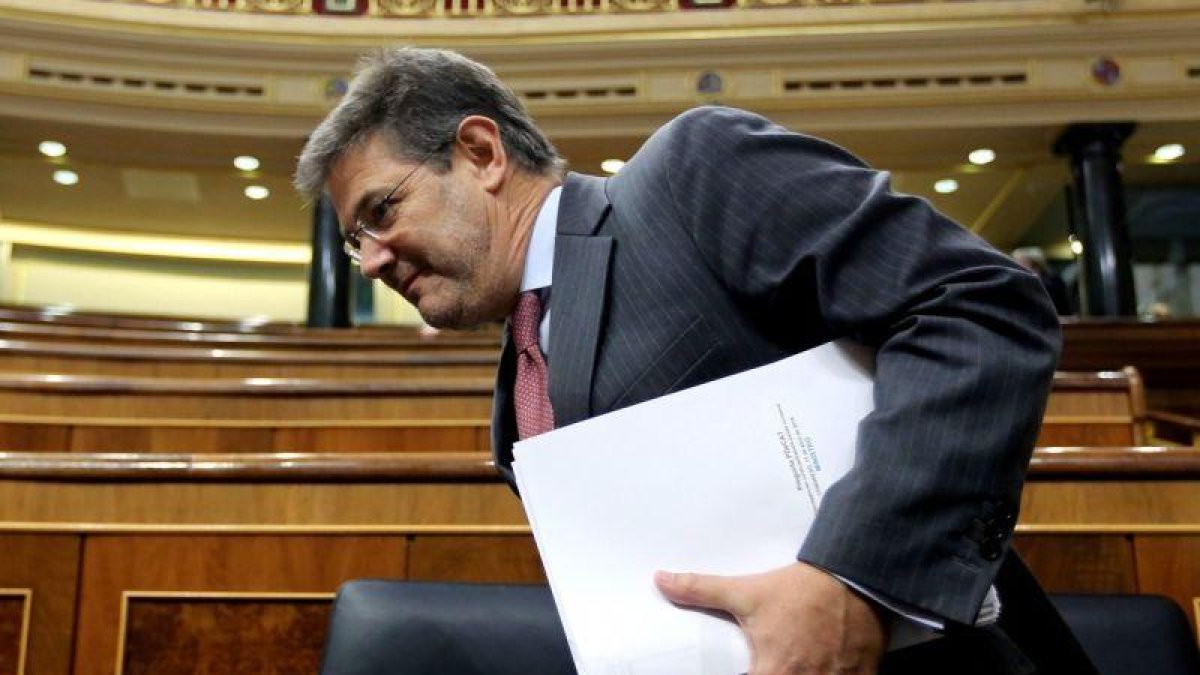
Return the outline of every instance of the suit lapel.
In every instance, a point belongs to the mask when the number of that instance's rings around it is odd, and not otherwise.
[[[604,191],[605,179],[570,173],[565,181],[559,209],[552,277],[550,328],[549,391],[557,426],[565,426],[591,416],[591,392],[600,330],[606,309],[606,295],[612,239],[593,235],[610,208]]]

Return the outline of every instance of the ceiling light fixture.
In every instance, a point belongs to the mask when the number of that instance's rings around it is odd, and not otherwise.
[[[624,160],[614,159],[607,159],[601,162],[601,169],[607,173],[614,174],[621,170],[625,164]]]
[[[1154,151],[1152,160],[1161,163],[1172,162],[1181,158],[1185,153],[1184,147],[1180,144],[1175,143],[1173,144],[1166,144],[1159,147]]]
[[[234,157],[233,163],[236,168],[242,171],[255,171],[262,165],[259,159],[253,156],[245,155]]]
[[[52,179],[58,184],[66,186],[71,186],[77,184],[79,181],[79,177],[76,172],[69,170],[55,170],[52,175]]]
[[[39,143],[38,148],[40,153],[47,157],[55,158],[64,156],[67,151],[66,146],[61,142],[50,140],[46,140]]]
[[[950,194],[956,192],[959,187],[958,181],[954,179],[942,179],[935,182],[934,189],[938,194]]]
[[[979,166],[985,165],[994,161],[996,157],[996,153],[991,148],[980,148],[969,152],[968,159],[970,163]]]
[[[250,185],[245,188],[244,191],[245,196],[253,200],[261,200],[267,198],[270,194],[269,188],[259,185]]]
[[[1069,247],[1073,254],[1077,256],[1082,255],[1084,249],[1081,241],[1079,241],[1073,234],[1068,236]]]

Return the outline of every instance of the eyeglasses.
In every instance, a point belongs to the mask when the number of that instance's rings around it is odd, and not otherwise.
[[[390,208],[401,201],[396,194],[420,168],[424,166],[433,156],[449,145],[448,141],[440,144],[424,156],[419,163],[410,170],[378,201],[368,210],[366,221],[361,218],[356,220],[353,229],[343,234],[343,250],[354,263],[361,263],[361,237],[364,235],[380,243],[390,227],[386,221]]]

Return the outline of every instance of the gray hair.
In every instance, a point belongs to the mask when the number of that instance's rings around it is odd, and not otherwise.
[[[535,125],[515,94],[487,67],[449,50],[413,48],[387,48],[363,57],[344,97],[310,136],[298,160],[294,183],[297,190],[314,200],[320,194],[332,167],[345,151],[363,142],[376,131],[385,132],[398,156],[413,162],[430,155],[430,166],[441,173],[449,169],[450,142],[464,116],[478,114],[492,119],[498,125],[505,150],[520,170],[539,175],[560,174],[565,164],[552,144]]]

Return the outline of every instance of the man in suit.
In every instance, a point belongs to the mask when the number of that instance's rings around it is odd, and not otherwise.
[[[362,272],[396,289],[435,327],[464,327],[513,317],[513,334],[529,333],[518,349],[507,336],[497,381],[492,440],[498,466],[509,480],[513,440],[771,362],[832,339],[850,337],[877,349],[876,410],[862,423],[855,467],[828,491],[794,563],[753,576],[729,578],[663,571],[655,582],[676,603],[725,611],[739,621],[752,649],[753,673],[1032,672],[1031,662],[996,625],[995,581],[1015,523],[1019,493],[1056,360],[1059,338],[1056,317],[1037,279],[917,198],[890,192],[888,178],[834,145],[787,130],[749,112],[713,107],[689,111],[661,127],[615,177],[607,179],[562,173],[560,159],[511,92],[484,66],[441,50],[388,49],[365,61],[342,102],[311,136],[297,168],[296,187],[311,196],[327,190]],[[882,657],[892,625],[898,632],[949,635]]]

